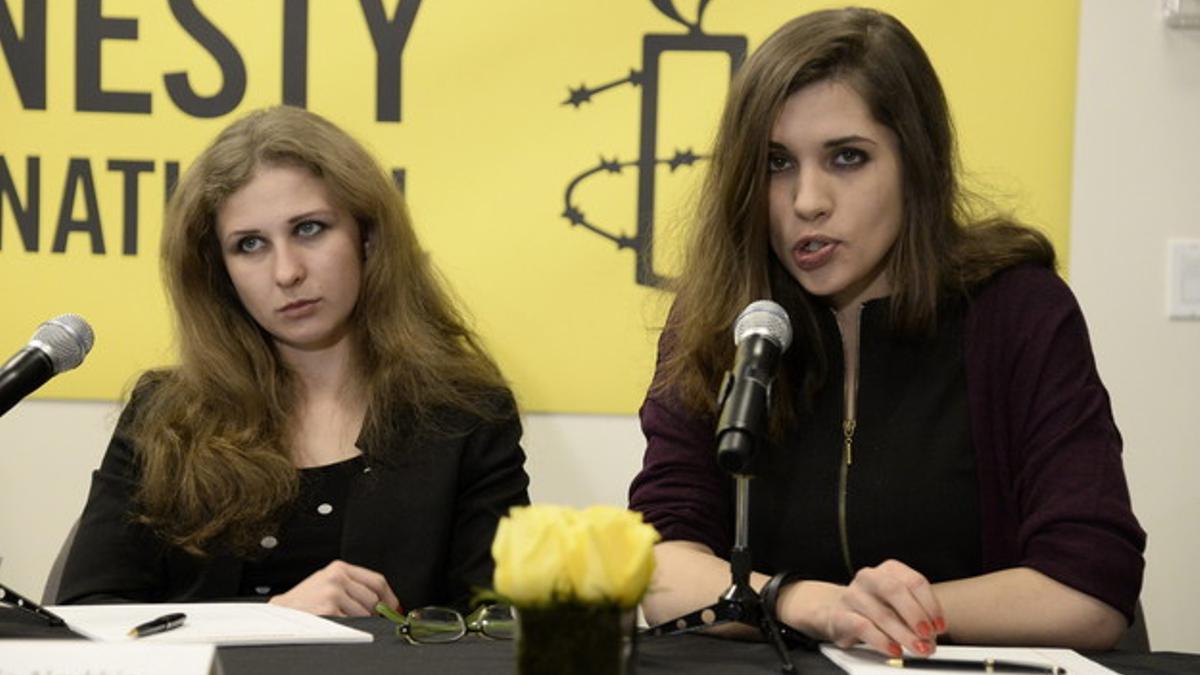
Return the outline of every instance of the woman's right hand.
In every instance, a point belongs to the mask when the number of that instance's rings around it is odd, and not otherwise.
[[[782,590],[780,597],[781,617],[788,624],[827,639],[844,648],[861,642],[884,654],[900,656],[905,649],[915,655],[928,656],[935,652],[937,636],[947,631],[943,610],[929,582],[919,573],[901,562],[889,559],[878,566],[861,568],[848,586],[801,581]]]
[[[270,598],[270,604],[285,606],[323,616],[369,616],[374,614],[376,604],[382,602],[392,609],[399,611],[399,602],[383,575],[375,571],[334,559],[329,565],[315,572],[287,592]]]

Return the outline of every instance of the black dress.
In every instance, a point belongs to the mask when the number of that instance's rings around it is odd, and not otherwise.
[[[299,494],[288,518],[275,533],[264,535],[260,542],[261,556],[244,562],[239,595],[268,597],[286,592],[332,560],[342,558],[341,544],[345,508],[356,476],[369,469],[362,455],[329,465],[300,469]]]

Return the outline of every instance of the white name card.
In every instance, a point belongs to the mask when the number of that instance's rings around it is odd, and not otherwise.
[[[101,643],[81,640],[2,640],[0,644],[0,675],[160,675],[165,672],[177,675],[222,675],[214,644],[190,644]]]

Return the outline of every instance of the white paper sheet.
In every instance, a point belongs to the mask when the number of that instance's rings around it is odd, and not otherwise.
[[[80,640],[2,640],[0,644],[0,670],[6,675],[105,675],[110,674],[131,675],[160,675],[165,672],[174,675],[220,675],[221,670],[214,645],[182,645],[130,643],[99,643]]]
[[[1069,649],[1012,647],[939,646],[932,659],[962,659],[980,661],[988,658],[1027,663],[1054,665],[1064,669],[1068,675],[1119,675],[1113,671]],[[862,647],[844,650],[829,644],[822,644],[821,649],[823,654],[841,668],[852,675],[896,675],[905,670],[915,675],[925,673],[940,675],[979,675],[983,668],[967,670],[899,668],[885,664],[888,657]]]
[[[177,604],[130,604],[54,606],[49,609],[62,617],[73,630],[88,637],[106,642],[171,643],[210,643],[218,645],[249,645],[371,642],[373,635],[298,610],[262,603],[181,603]],[[141,638],[131,638],[127,632],[136,625],[173,612],[183,612],[187,617],[182,627]]]

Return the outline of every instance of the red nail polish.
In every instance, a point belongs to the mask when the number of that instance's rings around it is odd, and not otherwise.
[[[925,621],[920,621],[916,626],[916,630],[919,636],[926,638],[930,636],[932,631],[931,627],[929,623]]]
[[[926,655],[930,654],[933,650],[933,646],[929,641],[923,640],[918,640],[915,645],[916,651],[921,654]]]
[[[935,629],[940,633],[946,631],[946,623],[943,617],[937,617],[934,622]]]
[[[903,655],[903,651],[900,645],[895,642],[891,642],[888,646],[888,650],[889,654],[893,657],[900,657]]]

